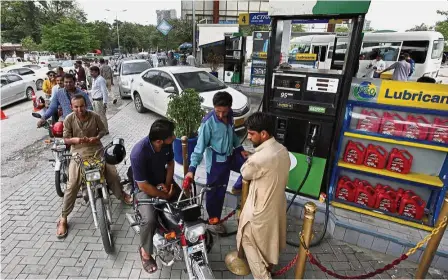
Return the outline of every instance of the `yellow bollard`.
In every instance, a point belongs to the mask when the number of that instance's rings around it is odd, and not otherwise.
[[[241,256],[237,250],[227,253],[225,260],[225,263],[229,271],[236,275],[245,276],[250,274],[250,269],[247,261],[244,256]],[[249,190],[249,186],[250,182],[243,179],[242,184],[241,202],[240,209],[238,213],[238,219],[241,212],[246,202],[248,196]]]
[[[429,241],[424,252],[415,275],[415,279],[423,279],[425,278],[433,259],[438,247],[447,227],[446,223],[445,225],[439,229],[438,233],[433,235]],[[448,192],[444,198],[444,202],[436,223],[434,227],[438,227],[444,221],[445,217],[448,217]]]
[[[304,207],[305,211],[302,232],[305,245],[309,248],[311,242],[313,225],[315,217],[316,210],[317,208],[315,204],[311,202],[307,202]],[[299,256],[296,265],[295,275],[295,279],[303,279],[305,271],[307,257],[305,248],[301,244],[299,250]]]
[[[181,138],[182,146],[182,150],[183,164],[184,176],[187,174],[189,166],[188,165],[188,137],[186,136],[182,136]]]

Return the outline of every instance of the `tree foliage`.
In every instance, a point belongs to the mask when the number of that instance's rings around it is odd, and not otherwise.
[[[442,11],[438,10],[437,12],[440,16],[441,15],[445,16],[445,20],[437,22],[435,26],[435,30],[441,33],[444,37],[446,42],[448,41],[448,11]],[[446,43],[445,45],[445,51],[448,51],[448,46]]]
[[[406,31],[429,31],[434,30],[434,27],[430,26],[428,26],[424,23],[419,24],[421,25],[417,25],[412,28]]]
[[[73,58],[74,55],[88,52],[99,47],[99,41],[93,38],[86,26],[80,24],[74,18],[65,18],[59,24],[43,26],[42,35],[42,44],[45,49],[58,53],[69,53]]]
[[[34,42],[34,40],[30,37],[32,36],[27,36],[21,40],[21,44],[23,48],[29,51],[35,51],[40,49],[40,46]]]
[[[338,26],[335,28],[335,32],[341,33],[345,33],[349,32],[349,28],[345,26]]]

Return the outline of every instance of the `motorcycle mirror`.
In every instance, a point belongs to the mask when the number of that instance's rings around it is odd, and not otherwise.
[[[41,114],[37,113],[38,112],[33,112],[32,115],[33,117],[41,119],[39,118],[42,118]]]

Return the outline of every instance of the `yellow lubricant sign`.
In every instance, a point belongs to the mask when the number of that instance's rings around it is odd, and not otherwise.
[[[249,13],[241,13],[243,14],[239,14],[239,16],[238,21],[239,25],[248,25],[250,24]]]
[[[390,81],[382,80],[378,96],[378,103],[399,106],[441,110],[448,111],[448,85],[423,83]]]
[[[317,58],[317,54],[305,53],[300,53],[296,54],[296,60],[299,61],[315,61]]]

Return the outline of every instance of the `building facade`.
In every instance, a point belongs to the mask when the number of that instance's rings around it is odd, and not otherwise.
[[[201,23],[222,23],[233,24],[237,23],[239,14],[243,13],[268,12],[269,4],[269,0],[238,1],[215,0],[213,1],[195,1],[187,0],[189,1],[181,0],[181,18],[191,20],[193,12],[193,1],[195,4],[195,16],[197,21],[201,21]]]
[[[156,10],[157,18],[157,24],[158,24],[164,19],[166,20],[173,19],[177,18],[177,13],[175,9],[171,9],[169,10]]]

